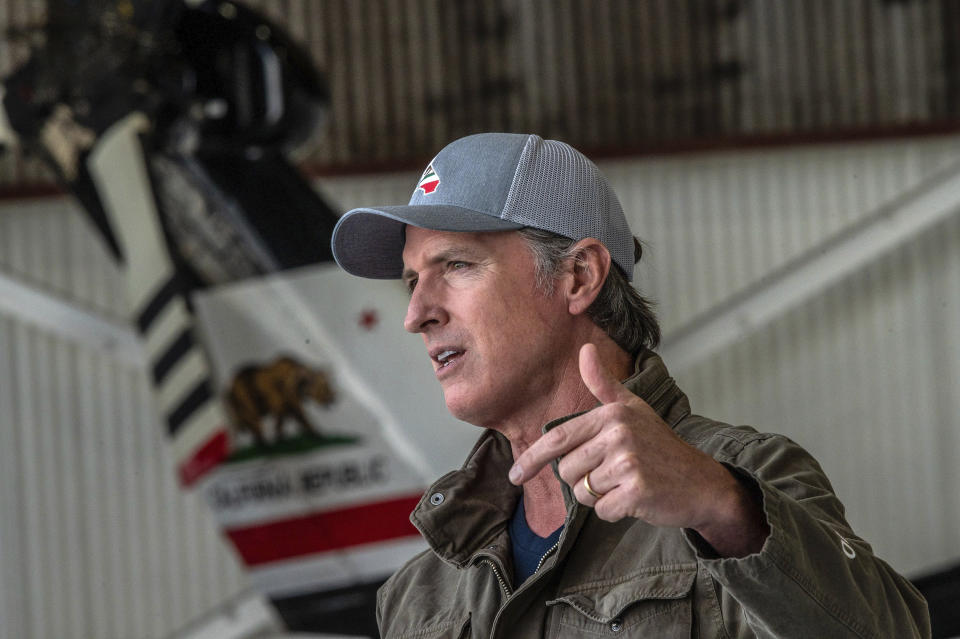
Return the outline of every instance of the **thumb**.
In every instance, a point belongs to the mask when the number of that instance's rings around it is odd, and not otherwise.
[[[597,400],[604,404],[628,400],[633,396],[616,378],[601,361],[597,347],[591,343],[582,345],[579,355],[579,367],[581,376],[584,383]]]

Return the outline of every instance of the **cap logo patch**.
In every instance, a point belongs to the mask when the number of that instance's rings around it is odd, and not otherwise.
[[[441,180],[433,168],[431,163],[425,170],[420,180],[417,185],[417,188],[422,190],[425,195],[429,195],[435,191]]]

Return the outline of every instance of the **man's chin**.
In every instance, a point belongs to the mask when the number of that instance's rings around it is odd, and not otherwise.
[[[475,425],[480,425],[480,411],[476,401],[452,391],[444,390],[444,397],[446,406],[451,415],[460,420]]]
[[[470,419],[471,412],[464,407],[456,403],[452,403],[448,401],[446,404],[448,411],[452,416],[459,420],[470,423],[473,423]]]

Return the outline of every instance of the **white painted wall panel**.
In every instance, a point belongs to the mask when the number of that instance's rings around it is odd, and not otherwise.
[[[920,182],[960,156],[955,139],[875,142],[866,144],[818,146],[795,149],[758,150],[602,164],[617,191],[634,230],[651,245],[638,273],[642,287],[660,301],[660,318],[667,331],[676,328],[772,270],[792,260]]]
[[[960,446],[957,430],[960,400],[954,390],[960,371],[960,219],[956,218],[929,232],[745,340],[688,371],[676,371],[698,412],[787,434],[811,450],[821,462],[847,506],[850,520],[895,567],[912,574],[960,557],[960,498],[957,493]]]
[[[97,352],[8,316],[0,315],[0,513],[0,637],[57,639],[70,636],[103,638],[166,637],[245,589],[244,573],[220,536],[204,503],[196,496],[179,490],[142,366],[119,363],[107,353]]]
[[[11,200],[0,202],[0,271],[87,309],[114,319],[126,319],[126,305],[122,279],[116,264],[98,233],[71,197],[52,197],[33,200]]]

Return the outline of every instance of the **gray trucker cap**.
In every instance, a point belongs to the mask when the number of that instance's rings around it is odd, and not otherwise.
[[[403,267],[404,227],[408,224],[432,230],[470,232],[511,230],[529,227],[550,231],[577,241],[589,237],[601,240],[628,279],[632,280],[634,261],[633,237],[618,200],[605,178],[589,159],[565,143],[524,134],[484,133],[465,137],[448,144],[429,164],[417,184],[408,205],[386,206],[352,209],[340,218],[333,231],[332,246],[334,258],[345,271],[358,276],[381,279],[400,278]]]

